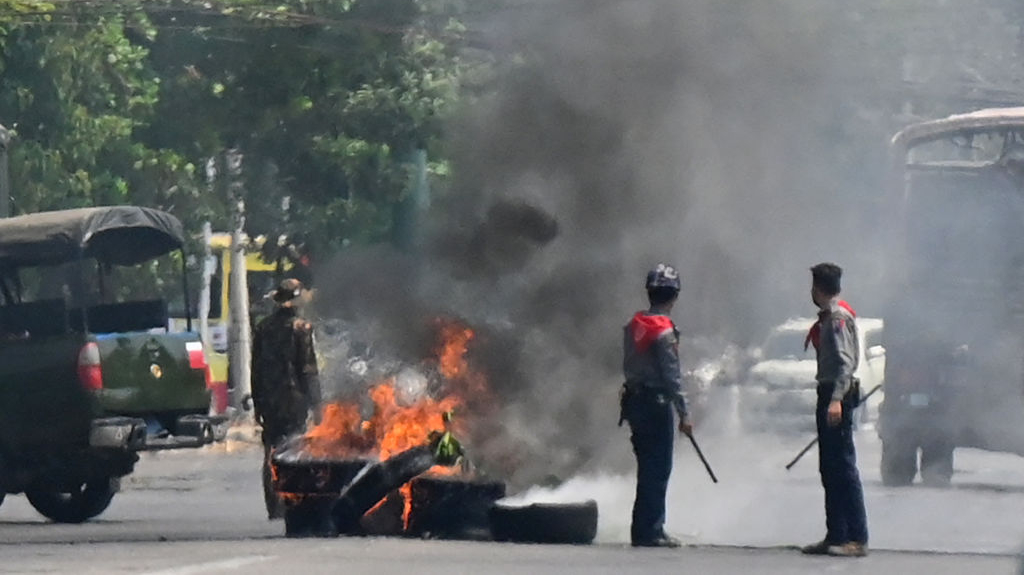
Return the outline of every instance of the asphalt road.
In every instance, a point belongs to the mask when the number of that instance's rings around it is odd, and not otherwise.
[[[789,473],[782,467],[799,448],[804,438],[713,436],[701,440],[722,482],[713,486],[686,444],[677,445],[677,464],[671,488],[668,527],[691,546],[680,550],[635,550],[625,546],[633,484],[629,476],[595,474],[571,480],[559,490],[526,494],[530,500],[598,499],[601,511],[599,538],[596,545],[574,547],[428,541],[393,538],[347,538],[328,540],[283,539],[283,523],[265,520],[259,485],[259,450],[239,443],[200,450],[146,454],[105,515],[84,525],[55,525],[38,516],[22,496],[10,496],[0,509],[0,573],[157,573],[171,575],[210,573],[503,573],[621,573],[625,572],[762,573],[1015,573],[1016,554],[1024,538],[1024,458],[969,451],[958,452],[956,481],[952,489],[881,487],[877,473],[878,445],[867,431],[858,440],[872,532],[872,555],[866,559],[848,560],[801,557],[792,547],[820,538],[824,521],[813,455]],[[610,440],[628,445],[625,435]]]
[[[679,550],[635,550],[622,546],[551,546],[429,541],[375,538],[328,540],[295,540],[277,539],[232,541],[73,545],[37,544],[1,549],[5,573],[44,573],[169,575],[224,574],[267,575],[338,573],[453,575],[485,573],[578,574],[664,573],[797,575],[828,573],[878,575],[886,574],[973,575],[1014,573],[1014,561],[1008,557],[880,553],[861,559],[804,558],[789,550],[759,550],[708,548],[690,548]]]

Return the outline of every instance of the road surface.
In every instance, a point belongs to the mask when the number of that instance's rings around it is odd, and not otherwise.
[[[284,539],[282,523],[265,520],[259,484],[260,451],[254,446],[235,442],[200,450],[146,454],[107,512],[98,519],[82,525],[53,525],[34,512],[22,496],[9,496],[0,509],[0,573],[120,573],[180,575],[206,573],[460,573],[781,573],[1015,573],[1016,554],[1024,539],[1024,458],[966,450],[957,452],[957,474],[952,489],[882,487],[877,474],[879,445],[869,431],[858,438],[872,533],[872,556],[856,560],[801,557],[792,547],[820,538],[823,526],[822,496],[813,455],[789,473],[782,468],[805,438],[719,436],[702,438],[703,446],[722,482],[713,486],[687,445],[680,441],[670,495],[669,529],[690,545],[682,550],[635,550],[626,546],[633,481],[628,475],[591,474],[570,480],[560,490],[527,492],[525,500],[597,499],[602,510],[598,544],[574,547],[428,541],[394,538]],[[614,449],[629,449],[624,436],[610,436]]]

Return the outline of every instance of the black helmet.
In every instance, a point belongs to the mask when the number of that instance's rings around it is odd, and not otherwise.
[[[300,296],[303,289],[303,284],[298,280],[293,278],[289,278],[282,281],[277,288],[268,294],[273,301],[279,304],[283,304]]]
[[[681,285],[678,272],[674,268],[663,263],[659,263],[655,268],[648,272],[646,280],[646,289],[649,290],[661,288],[667,288],[676,291],[680,291]]]

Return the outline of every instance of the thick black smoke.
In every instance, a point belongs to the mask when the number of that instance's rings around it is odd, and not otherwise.
[[[861,226],[871,219],[849,197],[880,179],[866,168],[856,181],[837,175],[836,103],[842,92],[833,81],[829,14],[783,1],[562,0],[505,10],[478,26],[500,65],[489,95],[468,105],[449,131],[456,177],[452,191],[434,201],[428,238],[417,257],[348,254],[321,285],[320,312],[375,322],[396,347],[421,348],[423,319],[446,313],[462,317],[482,333],[474,357],[485,364],[503,404],[502,429],[477,447],[483,456],[521,485],[553,475],[563,478],[596,461],[606,462],[609,443],[622,455],[627,443],[615,429],[621,358],[621,327],[634,310],[647,306],[642,289],[645,271],[662,260],[680,267],[684,286],[675,316],[685,336],[716,336],[746,344],[758,340],[767,327],[795,313],[810,312],[808,266],[825,259],[849,265],[848,289],[873,270],[858,247],[872,233]]]

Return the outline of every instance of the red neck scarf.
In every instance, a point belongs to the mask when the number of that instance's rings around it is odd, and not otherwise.
[[[819,347],[820,343],[820,334],[822,318],[829,313],[826,309],[819,312],[817,321],[811,327],[805,339],[804,346],[805,351],[811,343],[817,351]],[[852,307],[844,300],[838,300],[836,304],[849,312],[852,316],[856,317],[856,313]]]
[[[650,315],[646,312],[636,312],[629,325],[630,331],[635,348],[639,353],[644,353],[659,336],[667,330],[672,329],[673,325],[672,320],[667,315]]]

